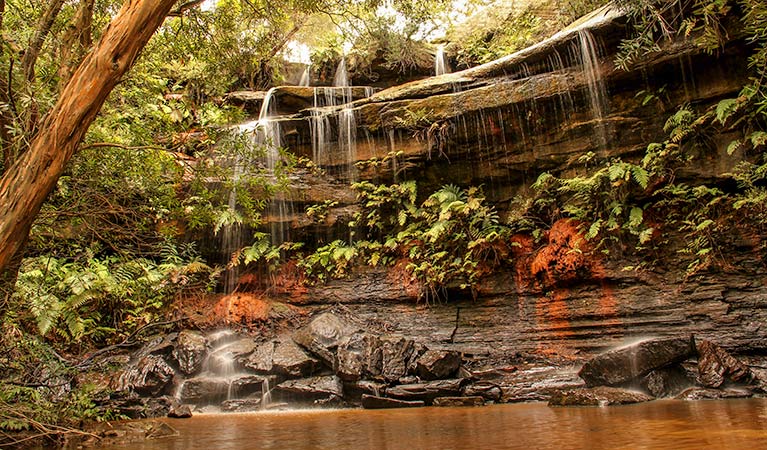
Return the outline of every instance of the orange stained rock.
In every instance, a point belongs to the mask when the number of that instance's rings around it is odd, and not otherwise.
[[[555,289],[549,296],[540,296],[536,302],[535,309],[537,328],[541,332],[549,335],[538,344],[538,353],[549,356],[556,355],[567,358],[575,358],[575,349],[568,346],[568,341],[575,335],[570,323],[571,313],[567,302],[570,296],[568,288]]]
[[[579,223],[571,219],[563,219],[554,223],[548,234],[548,244],[537,253],[531,264],[530,270],[533,276],[545,285],[551,286],[571,283],[590,278],[592,257],[589,253],[591,247],[578,229]]]

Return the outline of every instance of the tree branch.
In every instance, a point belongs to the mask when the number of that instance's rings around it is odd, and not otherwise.
[[[185,12],[190,10],[202,4],[206,0],[192,0],[188,2],[183,4],[182,4],[176,9],[168,13],[167,17],[178,17],[182,16]]]

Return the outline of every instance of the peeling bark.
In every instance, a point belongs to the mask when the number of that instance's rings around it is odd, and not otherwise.
[[[0,182],[0,210],[4,214],[0,223],[0,274],[8,269],[12,260],[23,248],[34,220],[49,193],[53,190],[66,165],[76,150],[107,97],[125,72],[132,66],[138,55],[174,5],[175,0],[126,0],[118,14],[109,26],[92,52],[85,58],[61,93],[59,100],[44,119],[28,150],[7,170]]]

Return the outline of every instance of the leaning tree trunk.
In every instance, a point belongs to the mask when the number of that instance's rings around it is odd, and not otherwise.
[[[109,94],[123,75],[131,66],[156,29],[161,25],[176,0],[126,0],[118,14],[108,27],[94,50],[85,58],[61,93],[58,101],[45,118],[26,152],[7,170],[0,181],[0,212],[2,216],[0,223],[0,274],[6,272],[15,256],[22,250],[34,220],[49,193],[53,190],[59,178]]]

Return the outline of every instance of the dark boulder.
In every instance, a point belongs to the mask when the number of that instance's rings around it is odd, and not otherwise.
[[[340,379],[335,376],[321,376],[310,378],[286,381],[277,385],[273,392],[276,401],[280,402],[295,403],[326,403],[330,401],[337,401],[343,397],[343,385]]]
[[[754,394],[751,390],[742,388],[732,388],[718,389],[697,387],[693,387],[685,390],[678,394],[675,398],[679,400],[693,401],[704,400],[728,399],[741,398],[751,398]]]
[[[281,375],[288,378],[294,378],[307,377],[318,371],[322,366],[319,360],[311,356],[299,346],[291,338],[281,338],[276,340],[263,343],[256,348],[244,363],[245,366],[261,373],[273,373]]]
[[[306,326],[300,329],[293,334],[293,340],[322,361],[329,367],[334,367],[336,350],[341,346],[347,343],[355,332],[355,328],[338,317],[330,313],[323,313],[315,318]]]
[[[551,396],[548,404],[551,406],[602,406],[619,405],[637,403],[653,400],[653,397],[640,392],[619,388],[601,386],[599,387],[555,391]]]
[[[414,354],[416,347],[414,341],[403,338],[398,339],[385,339],[381,340],[381,368],[380,375],[385,381],[393,382],[398,380],[408,374],[408,369],[411,364],[411,358]]]
[[[344,399],[349,402],[360,404],[362,395],[379,396],[385,391],[386,385],[382,383],[378,383],[374,381],[364,380],[352,382],[343,382],[344,390]]]
[[[188,418],[192,417],[192,413],[191,408],[187,405],[182,405],[177,403],[172,405],[168,413],[167,412],[167,417],[172,418]]]
[[[366,409],[379,409],[402,408],[422,407],[426,404],[422,401],[407,401],[364,394],[361,399],[362,407]]]
[[[228,400],[221,403],[221,410],[224,412],[249,412],[260,411],[262,408],[262,403],[260,398],[249,398],[245,399]]]
[[[118,383],[117,390],[132,390],[142,395],[157,396],[168,393],[175,375],[175,371],[162,356],[154,354],[148,354],[140,359],[134,364],[125,369],[119,379]]]
[[[673,397],[685,389],[689,388],[695,384],[695,377],[680,365],[669,366],[651,371],[639,380],[639,385],[656,398]]]
[[[337,351],[334,369],[336,374],[344,381],[356,381],[363,378],[380,374],[381,360],[381,341],[376,337],[366,333],[354,333],[345,344],[339,347]]]
[[[111,410],[116,414],[132,419],[138,419],[160,417],[166,416],[174,406],[179,404],[175,398],[168,395],[157,397],[142,397],[137,393],[130,391],[121,391],[112,393],[108,399],[99,403],[99,407]]]
[[[276,383],[276,376],[250,375],[245,375],[231,381],[229,388],[229,396],[240,397],[244,397],[251,396],[255,394],[261,395],[261,394],[267,386],[274,386]]]
[[[209,369],[213,371],[224,372],[230,371],[238,367],[244,367],[257,346],[256,342],[251,338],[241,338],[228,341],[212,350],[208,362]]]
[[[415,384],[394,386],[386,389],[385,395],[392,398],[411,401],[416,400],[421,400],[430,405],[436,397],[455,397],[460,396],[462,384],[465,381],[461,379],[453,379],[451,380],[441,380]]]
[[[181,372],[187,375],[192,375],[198,373],[202,367],[203,362],[208,352],[208,341],[201,333],[194,331],[186,330],[179,333],[176,344],[173,350],[173,355],[177,362]]]
[[[732,356],[723,349],[710,341],[704,340],[697,344],[698,358],[698,368],[699,374],[698,379],[701,385],[710,388],[719,388],[727,381],[746,384],[750,383],[755,380],[750,368]]]
[[[422,380],[433,380],[450,378],[456,375],[461,363],[461,354],[455,351],[441,350],[428,350],[416,359],[415,372]]]
[[[146,343],[144,346],[135,353],[134,358],[137,360],[149,355],[170,356],[175,348],[178,335],[178,333],[170,333],[170,334],[159,336]]]
[[[496,383],[485,381],[481,381],[465,386],[462,392],[464,396],[471,397],[479,396],[490,401],[499,401],[502,396],[502,391],[500,386]]]
[[[585,381],[587,386],[614,386],[623,384],[645,375],[653,370],[681,362],[693,355],[695,346],[692,338],[661,339],[648,340],[609,351],[597,356],[585,363],[578,375]]]
[[[217,403],[227,398],[230,386],[229,380],[218,378],[213,378],[199,377],[186,380],[181,385],[178,396],[183,403],[206,404],[212,404]]]
[[[477,396],[472,396],[470,397],[441,397],[434,399],[433,406],[442,407],[469,407],[484,406],[484,398]]]

